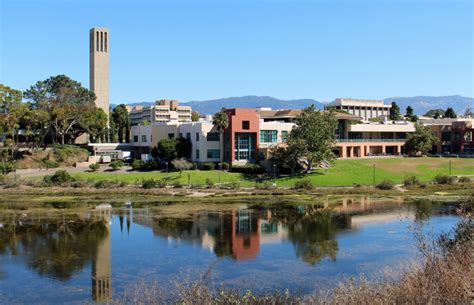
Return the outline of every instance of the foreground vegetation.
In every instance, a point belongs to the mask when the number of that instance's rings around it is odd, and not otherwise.
[[[241,291],[228,289],[224,287],[213,289],[204,274],[199,281],[186,281],[176,283],[176,289],[173,293],[163,291],[158,284],[148,285],[142,282],[122,296],[113,301],[114,304],[161,304],[165,303],[188,304],[469,304],[472,300],[472,275],[474,263],[472,252],[474,245],[474,223],[472,215],[474,203],[474,197],[470,197],[459,210],[462,219],[451,233],[432,238],[422,234],[421,228],[414,232],[418,242],[419,260],[412,262],[404,273],[394,271],[379,280],[371,281],[364,279],[349,279],[341,282],[337,288],[329,291],[321,291],[305,296],[292,295],[288,292],[277,292],[258,296],[250,291]]]

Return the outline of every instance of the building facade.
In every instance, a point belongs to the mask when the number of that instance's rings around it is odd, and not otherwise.
[[[104,111],[109,118],[109,54],[110,48],[109,44],[110,38],[108,29],[95,27],[90,30],[90,90],[94,92],[96,96],[96,105]]]
[[[337,98],[335,101],[325,106],[325,109],[333,109],[345,111],[353,116],[358,117],[365,121],[372,119],[389,115],[390,111],[391,105],[385,105],[383,100],[351,99],[353,98]]]
[[[180,103],[176,100],[165,100],[159,100],[155,102],[155,105],[151,106],[132,106],[127,109],[129,113],[131,124],[133,126],[138,125],[142,125],[146,122],[153,124],[157,123],[176,122],[191,122],[191,118],[192,108],[189,106],[183,106],[178,104]]]
[[[474,119],[470,118],[458,119],[446,119],[432,119],[420,120],[424,125],[430,127],[432,134],[438,138],[438,143],[433,146],[431,153],[434,154],[459,154],[474,155]]]

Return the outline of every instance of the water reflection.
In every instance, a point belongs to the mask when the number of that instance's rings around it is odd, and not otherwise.
[[[273,256],[260,257],[265,246],[288,244],[297,260],[309,267],[340,260],[341,239],[354,235],[368,224],[383,227],[384,224],[405,219],[424,222],[434,215],[453,214],[453,207],[434,206],[428,201],[418,201],[408,206],[399,198],[389,200],[366,197],[340,198],[335,202],[329,199],[320,204],[300,206],[288,204],[262,205],[242,205],[214,211],[210,206],[187,214],[185,204],[180,209],[184,212],[171,217],[168,210],[177,206],[164,206],[157,208],[134,209],[129,205],[116,209],[104,207],[91,211],[60,214],[0,214],[0,259],[12,257],[41,277],[47,277],[60,282],[69,282],[90,264],[90,297],[97,302],[106,302],[112,298],[112,258],[120,253],[114,253],[111,240],[113,232],[128,239],[116,239],[120,244],[143,238],[149,243],[160,240],[167,241],[168,248],[159,248],[160,253],[164,253],[183,244],[195,245],[209,251],[213,257],[227,258],[229,262],[272,260]],[[19,280],[0,265],[0,284]],[[136,268],[149,268],[152,263],[161,264],[152,260],[140,265],[144,257],[127,259],[125,263],[136,264]],[[198,254],[188,249],[178,255],[185,257],[180,263],[186,263],[186,258]],[[153,233],[152,239],[143,236],[145,230]],[[117,265],[114,270],[120,275],[122,265]],[[167,260],[173,265],[177,257]],[[135,254],[142,249],[129,249]],[[114,221],[116,230],[112,229]],[[280,251],[288,251],[287,247]]]

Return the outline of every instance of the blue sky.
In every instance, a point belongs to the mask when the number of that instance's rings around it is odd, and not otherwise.
[[[162,98],[176,98],[182,101],[199,100],[244,95],[268,95],[284,99],[313,98],[322,101],[330,101],[337,97],[372,98],[421,95],[455,95],[473,96],[474,2],[469,0],[406,0],[402,1],[388,0],[303,1],[291,0],[260,1],[240,0],[201,1],[79,0],[0,0],[0,83],[22,90],[51,75],[65,74],[89,87],[89,66],[88,39],[89,29],[94,26],[108,27],[110,31],[110,87],[111,103],[151,101]]]

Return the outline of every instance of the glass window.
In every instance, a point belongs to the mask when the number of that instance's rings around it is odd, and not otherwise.
[[[242,121],[242,129],[244,130],[248,130],[250,129],[250,125],[249,121]]]
[[[196,159],[199,159],[200,157],[200,153],[199,149],[196,149]]]
[[[186,138],[187,140],[191,140],[191,133],[189,132],[187,133],[186,134]]]
[[[282,142],[286,143],[288,139],[288,131],[285,131],[285,130],[281,132],[281,134]]]
[[[260,142],[263,143],[276,143],[277,141],[277,130],[261,130],[260,133]]]
[[[138,135],[134,135],[133,140],[133,142],[138,142],[139,138]]]
[[[212,159],[219,159],[220,157],[220,150],[218,149],[208,149],[207,152],[207,158]]]
[[[173,139],[174,137],[174,133],[168,133],[168,137],[169,139]]]
[[[206,140],[209,141],[219,141],[220,137],[218,132],[208,132],[206,136]]]
[[[235,133],[235,147],[234,151],[235,155],[235,160],[253,160],[255,155],[256,137],[256,133]]]
[[[146,135],[142,135],[142,142],[147,142],[147,138]]]
[[[196,132],[196,137],[195,138],[196,142],[199,142],[199,132]]]
[[[451,141],[451,132],[442,132],[442,141]]]

